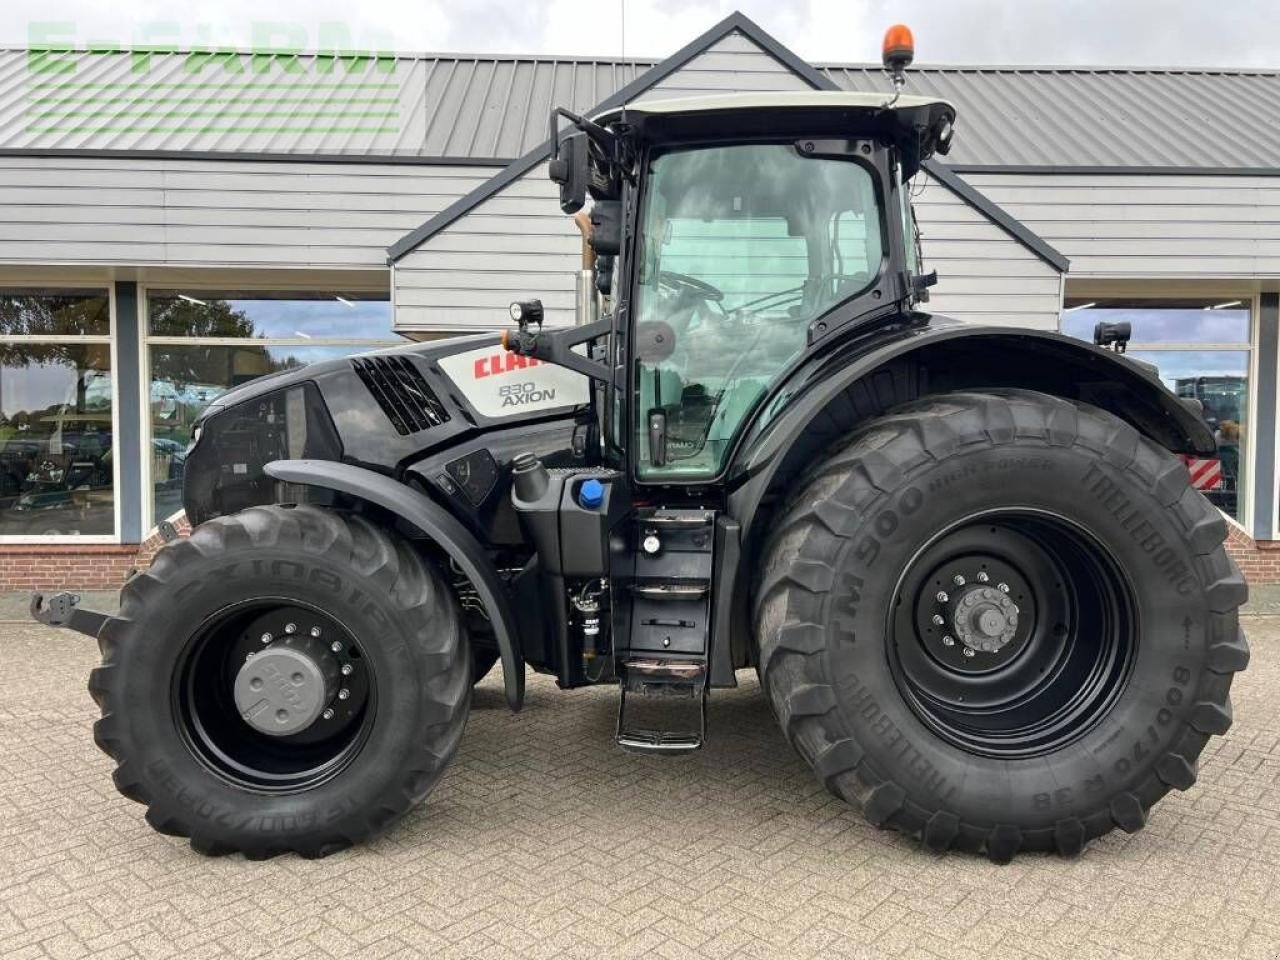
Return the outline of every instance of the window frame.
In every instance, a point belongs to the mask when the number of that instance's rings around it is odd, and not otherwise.
[[[104,334],[48,335],[0,335],[0,342],[10,344],[39,344],[58,343],[96,345],[108,344],[111,369],[112,417],[112,488],[113,521],[111,534],[68,534],[56,535],[0,533],[0,545],[116,545],[122,542],[122,519],[121,458],[116,455],[120,436],[121,414],[119,399],[119,373],[117,308],[114,282],[107,281],[71,280],[45,280],[37,278],[29,282],[0,282],[0,291],[17,290],[63,289],[106,292],[108,305],[108,332]]]
[[[1126,351],[1134,353],[1190,352],[1243,353],[1247,355],[1246,374],[1248,380],[1245,400],[1248,422],[1252,429],[1258,422],[1258,395],[1257,386],[1261,313],[1261,294],[1255,290],[1245,292],[1238,288],[1208,287],[1195,289],[1179,286],[1172,288],[1166,282],[1153,279],[1132,279],[1115,288],[1068,291],[1064,281],[1058,318],[1058,332],[1066,336],[1072,336],[1063,331],[1063,315],[1069,308],[1064,305],[1068,298],[1098,301],[1117,300],[1139,300],[1166,301],[1170,299],[1239,300],[1249,311],[1248,342],[1145,342],[1134,339],[1127,344]],[[1255,519],[1255,485],[1257,465],[1257,444],[1252,441],[1250,433],[1246,433],[1245,470],[1238,494],[1241,515],[1239,519],[1220,509],[1222,516],[1232,525],[1251,538]]]
[[[208,292],[257,292],[277,294],[325,292],[325,284],[264,282],[187,282],[157,281],[138,284],[139,321],[137,325],[139,360],[139,386],[142,460],[140,473],[141,517],[144,538],[156,534],[159,519],[171,519],[182,514],[181,510],[162,518],[156,518],[152,447],[153,425],[151,416],[152,346],[231,347],[249,345],[265,347],[346,347],[376,349],[412,342],[393,330],[388,338],[276,337],[271,338],[217,337],[187,337],[150,334],[150,316],[151,294],[156,291]],[[353,284],[333,287],[333,291],[385,295],[394,324],[395,311],[394,290],[390,287]]]

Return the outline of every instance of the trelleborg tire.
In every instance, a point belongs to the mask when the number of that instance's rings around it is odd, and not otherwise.
[[[1228,694],[1233,674],[1248,665],[1248,649],[1236,614],[1247,593],[1242,575],[1223,549],[1226,526],[1223,516],[1192,488],[1184,465],[1119,419],[1094,408],[1027,391],[943,394],[912,403],[864,426],[809,473],[774,524],[755,597],[757,664],[765,692],[788,738],[825,784],[873,822],[919,837],[930,850],[964,849],[1007,863],[1019,850],[1054,850],[1069,856],[1116,826],[1134,833],[1167,790],[1190,788],[1208,736],[1225,732],[1233,718]]]
[[[101,631],[102,664],[91,673],[90,690],[102,711],[94,739],[118,763],[113,780],[123,795],[146,805],[149,825],[162,833],[189,838],[193,848],[208,855],[241,852],[254,859],[292,851],[307,857],[322,856],[372,837],[426,797],[459,744],[468,710],[471,687],[470,648],[454,598],[437,572],[410,545],[359,516],[307,506],[263,506],[211,521],[161,550],[149,570],[132,578],[122,591],[120,612]],[[262,676],[287,678],[295,662],[299,710],[309,708],[310,725],[287,736],[268,730],[269,719],[248,720],[258,708],[239,698],[242,690],[263,690]],[[285,670],[259,676],[246,672],[252,660],[260,664],[285,664]],[[276,714],[285,722],[291,703]]]

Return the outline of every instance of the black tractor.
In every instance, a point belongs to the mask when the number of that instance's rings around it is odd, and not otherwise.
[[[116,616],[81,609],[71,594],[32,598],[36,618],[96,636],[103,655],[89,688],[103,713],[94,730],[122,794],[147,806],[148,823],[208,854],[321,856],[376,835],[430,793],[461,741],[474,685],[498,660],[510,709],[520,710],[529,668],[567,689],[606,683],[619,688],[617,743],[626,750],[674,757],[702,747],[715,695],[753,668],[785,735],[818,778],[872,822],[918,837],[929,850],[966,849],[1005,863],[1021,850],[1072,853],[1116,827],[1135,832],[1169,788],[1191,788],[1206,741],[1231,725],[1229,685],[1249,656],[1236,616],[1247,586],[1224,550],[1225,520],[1192,486],[1180,455],[1214,456],[1215,439],[1198,411],[1121,353],[1050,332],[955,323],[920,310],[936,275],[923,272],[909,192],[922,163],[950,146],[955,112],[947,102],[895,92],[730,95],[627,105],[590,118],[556,110],[550,171],[567,214],[588,207],[592,267],[576,325],[546,325],[537,299],[513,304],[508,333],[412,344],[267,376],[226,394],[204,412],[185,465],[184,502],[192,527],[125,584]]]

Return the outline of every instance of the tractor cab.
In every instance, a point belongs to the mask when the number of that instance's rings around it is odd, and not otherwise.
[[[590,197],[596,288],[608,295],[605,318],[589,328],[542,333],[524,324],[506,343],[518,353],[555,360],[582,342],[601,342],[588,360],[569,358],[575,368],[603,383],[601,429],[612,462],[640,484],[704,485],[725,475],[733,450],[755,415],[803,361],[849,335],[909,316],[935,277],[922,275],[908,191],[910,180],[926,157],[949,146],[955,111],[943,100],[886,94],[809,92],[729,95],[622,105],[592,119],[570,116],[579,130],[563,138],[557,130],[550,176],[560,183],[562,209],[576,213]]]

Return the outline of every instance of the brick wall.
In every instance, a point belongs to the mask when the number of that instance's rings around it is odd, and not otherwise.
[[[66,589],[75,590],[118,590],[132,570],[146,568],[164,541],[156,534],[140,545],[12,544],[0,545],[0,592]],[[182,533],[190,529],[184,518],[174,524]]]
[[[1255,541],[1245,533],[1233,525],[1229,525],[1229,533],[1227,543],[1227,550],[1239,565],[1247,581],[1252,584],[1271,584],[1280,583],[1280,541]]]
[[[114,590],[120,587],[131,569],[145,569],[162,543],[157,535],[140,545],[0,545],[0,591],[48,590],[58,588],[81,590]],[[1240,566],[1249,582],[1255,584],[1280,584],[1280,541],[1255,541],[1237,527],[1229,524],[1228,551]],[[188,528],[184,519],[176,524],[182,532]]]

